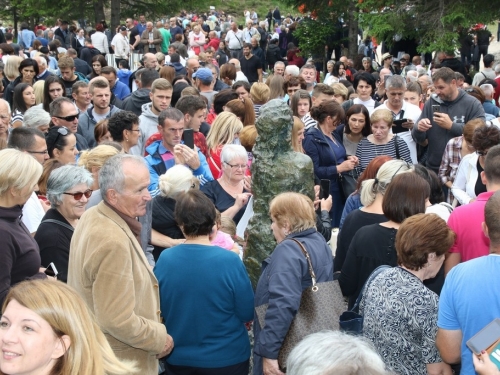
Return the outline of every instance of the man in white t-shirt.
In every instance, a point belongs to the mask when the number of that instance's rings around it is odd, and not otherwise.
[[[419,107],[405,101],[403,97],[406,90],[406,80],[401,76],[396,75],[388,77],[385,81],[385,91],[388,98],[383,104],[375,108],[374,112],[381,109],[387,109],[391,111],[395,120],[407,119],[407,121],[402,123],[401,126],[393,126],[393,131],[405,141],[410,151],[411,158],[413,163],[417,165],[417,157],[416,144],[411,135],[411,131],[421,114],[421,111]]]
[[[244,37],[243,33],[240,29],[239,31],[236,22],[231,22],[231,29],[227,32],[225,40],[231,53],[231,57],[238,59],[243,56],[242,52],[244,41],[243,39]]]

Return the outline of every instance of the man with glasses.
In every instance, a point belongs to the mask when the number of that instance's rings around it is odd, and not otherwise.
[[[162,139],[154,142],[146,147],[146,151],[149,155],[145,158],[148,165],[151,179],[148,189],[153,197],[159,193],[158,182],[159,176],[165,173],[168,169],[177,164],[182,164],[188,167],[192,170],[194,176],[199,179],[201,185],[213,180],[211,172],[205,157],[201,151],[195,146],[194,150],[183,144],[182,138],[184,129],[184,114],[179,110],[175,108],[171,108],[162,111],[158,117],[158,131],[161,135]]]
[[[75,104],[69,99],[65,97],[58,97],[49,106],[51,121],[51,126],[62,126],[66,127],[75,135],[77,142],[77,149],[80,151],[90,148],[85,137],[77,132],[80,113]]]
[[[12,129],[9,136],[8,148],[14,148],[32,155],[42,166],[49,157],[44,134],[39,130],[35,128],[20,127]],[[33,192],[23,208],[23,212],[22,221],[33,236],[35,234],[45,213],[50,207],[50,205],[38,199],[37,194]],[[0,99],[0,115],[1,121],[4,121],[6,101]]]
[[[80,134],[86,139],[88,144],[91,148],[96,146],[96,141],[94,137],[94,130],[95,126],[99,121],[110,118],[115,113],[119,112],[120,109],[110,104],[111,98],[111,92],[108,81],[102,77],[97,77],[92,80],[89,85],[89,90],[93,103],[93,107],[82,113],[82,114],[78,122],[78,134]]]

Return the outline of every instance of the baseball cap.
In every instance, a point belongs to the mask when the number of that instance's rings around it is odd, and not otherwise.
[[[210,69],[206,68],[200,68],[193,74],[193,78],[196,78],[206,82],[207,81],[212,81],[212,72]]]

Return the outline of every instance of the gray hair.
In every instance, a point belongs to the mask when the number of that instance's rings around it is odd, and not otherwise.
[[[5,100],[0,98],[0,101],[4,103],[7,107],[8,113],[11,113],[11,108],[9,102]]]
[[[377,193],[384,195],[387,188],[396,174],[413,171],[413,167],[403,160],[389,160],[380,167],[378,171],[375,179],[369,179],[362,182],[362,185],[360,197],[362,205],[366,207],[371,205],[374,201]]]
[[[240,158],[245,159],[245,163],[247,163],[248,159],[248,154],[244,147],[240,145],[232,144],[227,144],[223,146],[221,153],[221,158],[220,156],[221,163],[230,163],[236,158]]]
[[[41,126],[49,125],[51,120],[51,115],[42,108],[44,107],[37,106],[33,106],[26,111],[23,118],[23,122],[25,127],[33,128],[37,128]]]
[[[398,89],[402,89],[406,90],[406,82],[404,78],[402,76],[398,75],[392,75],[386,79],[385,82],[385,88],[386,90],[392,88]]]
[[[52,208],[56,208],[62,204],[63,193],[71,189],[75,186],[81,184],[86,184],[89,189],[92,186],[93,180],[91,173],[83,167],[69,165],[65,165],[56,169],[51,172],[47,182],[47,196]]]
[[[408,71],[406,76],[410,83],[411,82],[416,82],[418,78],[418,74],[416,70],[411,70],[409,71]]]
[[[491,98],[493,96],[494,90],[493,86],[490,84],[482,84],[480,87],[480,88],[483,92],[485,96],[487,96]]]
[[[370,375],[384,375],[388,374],[382,359],[368,340],[360,336],[354,336],[338,331],[322,331],[308,336],[299,343],[292,351],[288,357],[286,364],[287,371],[287,375],[315,375],[334,374],[353,375],[357,374]]]
[[[287,65],[285,69],[285,74],[288,74],[295,77],[298,77],[300,73],[300,69],[295,65]]]
[[[192,171],[187,167],[183,165],[175,165],[167,170],[165,174],[164,174],[159,177],[159,187],[161,196],[175,199],[180,192],[186,192],[192,188],[193,188],[193,184],[196,179],[193,175]]]
[[[103,165],[99,172],[99,186],[103,200],[109,203],[107,199],[107,190],[113,189],[118,192],[122,192],[125,186],[125,179],[126,177],[123,171],[123,165],[127,160],[138,165],[148,168],[143,158],[139,156],[127,154],[118,154],[108,159]]]
[[[285,66],[285,63],[281,61],[277,61],[274,65],[274,66],[279,65]]]

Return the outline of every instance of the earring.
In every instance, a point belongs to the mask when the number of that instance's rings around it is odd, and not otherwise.
[[[127,143],[129,140],[127,137],[126,139]]]

